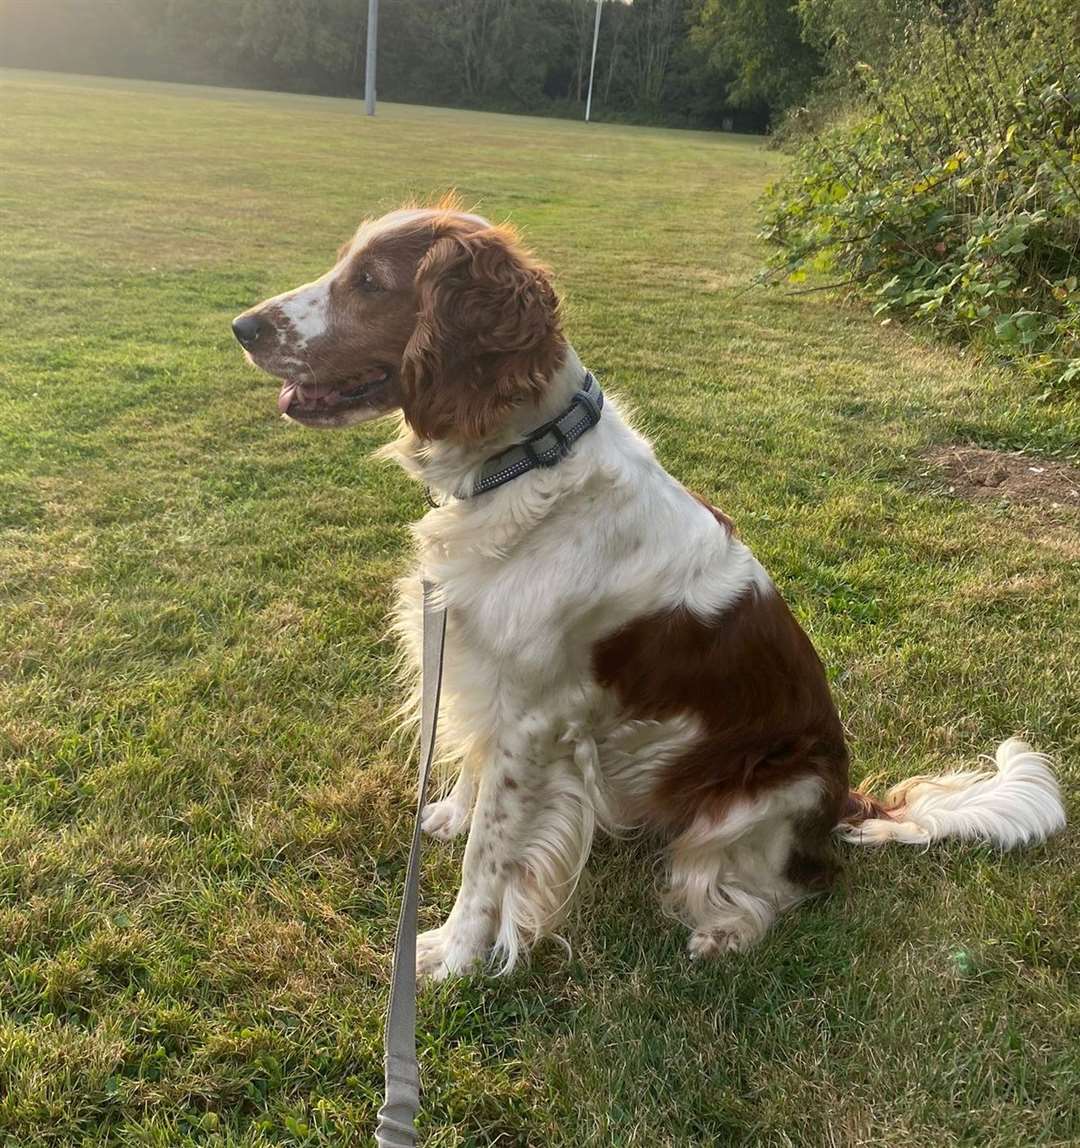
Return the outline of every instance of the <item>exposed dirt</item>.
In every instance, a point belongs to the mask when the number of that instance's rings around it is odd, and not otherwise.
[[[972,501],[991,501],[1004,500],[1011,503],[1048,508],[1069,508],[1080,510],[1080,469],[1064,464],[1017,452],[1005,452],[967,446],[939,446],[928,451],[922,457],[941,471],[952,495]]]

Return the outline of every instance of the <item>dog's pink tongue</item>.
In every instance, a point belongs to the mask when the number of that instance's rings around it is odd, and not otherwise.
[[[291,403],[298,385],[291,383],[287,383],[282,386],[278,399],[277,404],[279,412],[283,414],[286,413],[288,408]]]

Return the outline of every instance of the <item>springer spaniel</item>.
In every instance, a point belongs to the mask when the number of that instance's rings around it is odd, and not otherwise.
[[[322,278],[253,307],[234,321],[233,330],[252,362],[283,381],[277,407],[289,420],[311,427],[346,427],[400,410],[401,435],[381,451],[436,493],[438,503],[415,527],[419,570],[400,582],[397,630],[414,669],[419,664],[421,573],[436,584],[448,609],[439,755],[459,772],[450,793],[423,810],[423,829],[444,840],[470,829],[459,894],[446,923],[418,939],[418,976],[466,974],[489,959],[507,969],[565,914],[597,831],[647,827],[666,841],[665,908],[689,927],[692,957],[742,950],[759,940],[779,913],[829,886],[836,869],[832,841],[927,843],[948,835],[982,839],[1002,848],[1043,840],[1064,825],[1064,812],[1049,761],[1015,738],[998,747],[995,771],[911,778],[879,801],[850,789],[844,733],[818,656],[766,573],[723,515],[671,477],[610,395],[604,398],[562,332],[558,299],[546,271],[520,246],[512,230],[446,207],[402,210],[363,223]]]

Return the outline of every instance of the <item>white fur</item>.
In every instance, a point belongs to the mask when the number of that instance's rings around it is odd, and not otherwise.
[[[280,301],[279,308],[289,325],[295,350],[302,351],[310,341],[325,334],[329,324],[330,276],[326,276]]]
[[[445,798],[426,804],[421,813],[421,826],[424,832],[440,840],[450,840],[464,832],[468,826],[475,797],[475,779],[472,773],[463,768],[452,790]]]
[[[840,837],[855,844],[883,844],[893,841],[908,844],[927,844],[948,837],[982,840],[1004,851],[1021,845],[1040,843],[1064,827],[1066,819],[1059,789],[1048,758],[1017,738],[1002,742],[996,753],[996,770],[952,772],[936,777],[919,776],[905,780],[887,793],[884,803],[894,819],[875,818],[839,830]]]

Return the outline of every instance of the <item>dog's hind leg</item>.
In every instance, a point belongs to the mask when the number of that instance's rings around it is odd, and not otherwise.
[[[822,805],[819,779],[806,777],[757,798],[742,799],[718,817],[710,813],[702,813],[670,846],[665,909],[690,928],[689,953],[696,959],[747,949],[761,940],[779,914],[828,885],[833,874],[828,829],[814,814]]]

